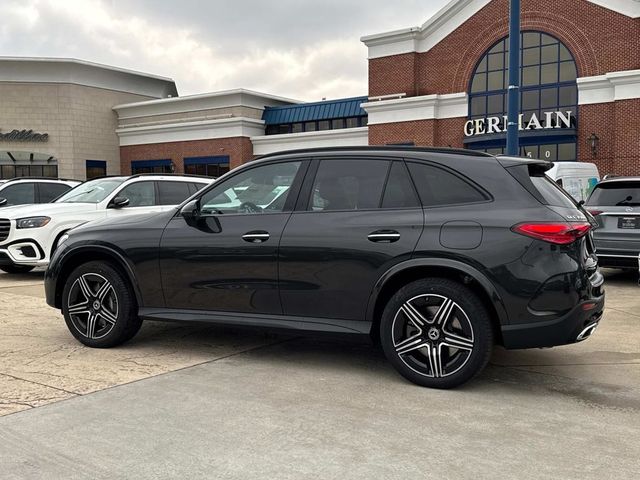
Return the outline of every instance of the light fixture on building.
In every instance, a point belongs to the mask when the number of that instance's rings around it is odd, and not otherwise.
[[[599,138],[595,133],[591,133],[591,134],[587,139],[588,145],[589,145],[591,149],[592,155],[596,156],[598,145],[599,147]]]
[[[174,162],[172,161],[171,161],[169,169],[170,169],[170,173],[175,173],[176,169],[176,166]]]

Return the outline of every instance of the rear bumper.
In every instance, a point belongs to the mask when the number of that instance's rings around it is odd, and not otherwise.
[[[605,304],[605,295],[603,290],[601,296],[581,302],[568,313],[561,317],[545,322],[539,322],[523,324],[505,325],[501,327],[504,346],[508,349],[518,349],[550,347],[574,343],[584,340],[592,334],[602,317]]]
[[[604,250],[598,249],[597,254],[599,266],[603,267],[618,268],[624,268],[639,269],[639,258],[640,250],[636,251],[628,250],[630,251],[620,250]]]

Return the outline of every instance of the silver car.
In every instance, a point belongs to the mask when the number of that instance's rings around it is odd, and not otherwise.
[[[638,269],[638,258],[640,251],[640,177],[613,177],[602,181],[597,184],[586,202],[586,208],[597,219],[599,227],[593,232],[599,266],[628,269]]]

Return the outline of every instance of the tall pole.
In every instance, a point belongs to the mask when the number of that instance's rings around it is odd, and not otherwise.
[[[508,109],[506,155],[517,156],[519,153],[519,121],[520,99],[519,91],[520,85],[520,0],[510,0],[509,47],[509,74],[508,97]]]

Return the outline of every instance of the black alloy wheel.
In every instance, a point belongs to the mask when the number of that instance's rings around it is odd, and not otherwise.
[[[448,279],[433,278],[416,281],[402,288],[391,298],[384,311],[381,323],[381,342],[387,358],[404,377],[419,385],[437,388],[452,388],[469,380],[484,368],[489,359],[493,342],[491,323],[485,307],[475,294],[463,285]]]
[[[134,336],[141,327],[142,321],[138,318],[135,297],[127,279],[116,269],[112,265],[102,262],[90,262],[78,267],[69,277],[63,292],[63,312],[67,326],[76,339],[88,346],[100,348],[108,348],[125,342]]]

